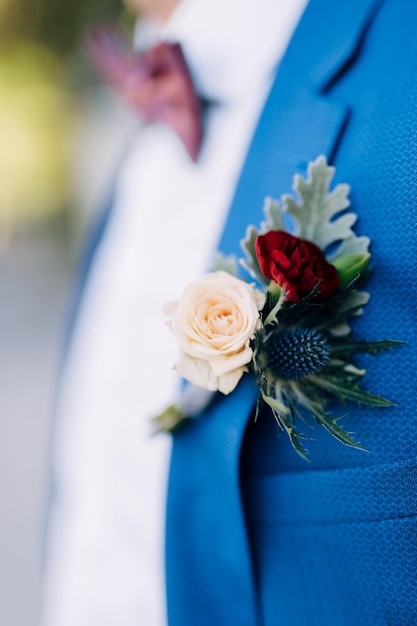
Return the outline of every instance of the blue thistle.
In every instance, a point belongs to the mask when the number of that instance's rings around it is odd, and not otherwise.
[[[264,351],[268,368],[274,376],[281,379],[298,381],[306,377],[317,373],[325,366],[329,359],[329,346],[323,335],[318,332],[308,329],[295,328],[275,332],[269,337],[264,346]]]

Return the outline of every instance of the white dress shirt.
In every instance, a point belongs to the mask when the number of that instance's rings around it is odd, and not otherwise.
[[[197,165],[192,163],[176,134],[161,125],[148,125],[137,135],[118,177],[112,221],[98,250],[82,304],[65,370],[54,442],[54,470],[57,493],[51,517],[42,626],[162,626],[166,623],[163,566],[165,488],[170,448],[170,436],[150,437],[150,419],[176,398],[179,380],[171,369],[177,348],[164,322],[163,303],[178,298],[186,285],[210,266],[210,256],[219,237],[247,149],[279,61],[306,4],[304,0],[183,0],[161,34],[162,38],[181,42],[199,93],[216,102],[207,111],[203,144]]]

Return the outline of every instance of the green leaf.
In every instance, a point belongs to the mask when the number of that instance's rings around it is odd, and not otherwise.
[[[357,367],[353,364],[348,362],[342,359],[335,359],[332,354],[330,360],[321,374],[321,376],[331,377],[334,376],[338,377],[342,377],[349,382],[355,381],[359,378],[363,378],[366,374],[366,369]]]
[[[370,253],[358,253],[354,254],[348,254],[340,256],[333,261],[333,265],[337,270],[339,278],[339,288],[343,289],[347,287],[365,273],[368,267],[370,257]]]
[[[312,406],[311,411],[320,425],[321,425],[335,438],[345,445],[364,451],[366,451],[366,449],[353,439],[347,431],[339,426],[337,422],[340,418],[335,418],[319,408]]]
[[[261,390],[261,394],[262,398],[267,405],[275,412],[280,415],[285,416],[291,414],[289,409],[281,400],[272,397],[268,395]]]
[[[172,404],[163,412],[152,419],[153,433],[155,434],[163,432],[172,432],[183,426],[188,419],[177,404]]]
[[[285,405],[282,401],[272,397],[261,391],[261,395],[263,400],[271,409],[274,417],[280,429],[286,433],[293,447],[296,451],[304,460],[309,461],[307,452],[300,442],[300,438],[305,440],[310,439],[294,429],[294,410]]]
[[[261,224],[260,231],[252,225],[248,227],[245,238],[240,243],[246,257],[241,263],[253,277],[263,283],[267,282],[260,269],[255,250],[255,239],[260,234],[272,230],[283,230],[316,243],[324,252],[329,247],[329,260],[335,260],[345,255],[367,253],[370,241],[367,237],[357,237],[352,229],[357,217],[355,213],[351,212],[338,215],[351,204],[348,198],[350,187],[346,184],[339,184],[331,191],[330,187],[336,168],[328,166],[325,156],[319,156],[315,161],[308,164],[307,179],[295,174],[293,186],[298,198],[284,194],[279,201],[269,197],[265,198],[264,211],[266,221]],[[289,216],[295,227],[289,229],[286,224]]]
[[[350,290],[346,290],[341,292],[341,296],[338,300],[335,308],[339,314],[343,314],[346,316],[350,316],[355,313],[362,310],[362,307],[367,304],[370,298],[369,293],[364,291]]]
[[[264,213],[266,217],[267,221],[261,226],[263,226],[262,230],[287,230],[284,223],[283,218],[283,210],[281,204],[276,200],[270,197],[266,197],[264,205]]]
[[[213,271],[224,271],[230,274],[235,277],[238,277],[238,258],[234,255],[226,255],[218,250],[214,259],[213,266]]]
[[[394,404],[378,395],[370,393],[359,388],[358,385],[350,383],[349,381],[338,378],[327,378],[323,376],[319,376],[315,377],[310,377],[310,381],[319,387],[327,391],[339,399],[353,401],[375,407],[379,407],[394,406]]]
[[[339,355],[346,357],[356,353],[365,353],[376,354],[383,350],[389,350],[403,343],[402,341],[389,340],[371,341],[354,341],[349,340],[331,344],[331,355]]]
[[[241,242],[241,247],[247,258],[241,260],[242,265],[249,273],[252,277],[264,284],[268,284],[268,279],[263,275],[256,255],[255,246],[255,242],[259,232],[252,224],[247,229],[245,238]]]
[[[341,419],[340,417],[336,418],[327,413],[320,402],[311,400],[308,394],[303,392],[298,384],[295,383],[291,385],[293,391],[296,396],[299,403],[312,413],[318,423],[324,427],[330,434],[344,444],[361,450],[366,451],[361,445],[354,441],[348,432],[339,426],[337,422]]]
[[[346,184],[339,184],[330,192],[330,187],[336,168],[328,166],[325,156],[320,156],[313,162],[309,162],[307,180],[297,174],[294,178],[293,188],[298,197],[298,201],[291,196],[285,194],[282,199],[283,210],[289,213],[298,225],[297,232],[298,236],[316,243],[324,251],[333,244],[357,238],[351,228],[358,217],[353,213],[346,213],[340,216],[337,215],[350,205],[348,197],[351,188]],[[367,249],[357,250],[366,253]]]
[[[347,322],[340,322],[334,323],[330,321],[328,326],[326,329],[328,333],[334,337],[343,337],[349,335],[351,332],[351,328]]]
[[[302,439],[310,439],[305,437],[299,433],[294,430],[287,433],[289,437],[291,443],[293,447],[296,451],[302,458],[308,462],[310,462],[306,449],[302,445],[299,440]]]
[[[350,363],[344,363],[343,368],[345,376],[347,375],[349,380],[353,380],[358,378],[360,377],[364,377],[366,373],[366,369],[356,367],[354,364]],[[334,361],[332,359],[330,362]]]
[[[285,298],[285,291],[277,285],[275,286],[279,288],[274,290],[275,293],[271,293],[269,300],[272,302],[276,299],[276,301],[274,305],[266,317],[263,323],[265,327],[273,323],[278,323],[277,315],[281,309],[284,304]]]
[[[338,248],[331,253],[327,255],[328,262],[333,262],[339,258],[339,257],[351,254],[367,253],[370,243],[370,238],[363,236],[358,236],[354,235],[354,236],[347,239],[342,242]]]

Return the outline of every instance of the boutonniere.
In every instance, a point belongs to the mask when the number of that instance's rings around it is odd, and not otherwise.
[[[359,353],[376,353],[393,347],[402,342],[387,340],[359,340],[354,337],[351,326],[355,317],[363,314],[370,295],[361,289],[369,271],[369,238],[356,236],[352,229],[356,219],[355,213],[343,211],[349,206],[349,185],[341,184],[330,190],[335,171],[322,155],[314,162],[309,163],[307,180],[296,174],[293,187],[296,196],[283,195],[280,201],[266,199],[265,220],[259,230],[250,225],[241,246],[245,255],[240,263],[254,282],[239,277],[237,259],[219,254],[213,271],[187,286],[179,300],[166,306],[168,325],[179,345],[179,353],[174,367],[181,376],[192,384],[187,394],[194,400],[171,406],[155,420],[156,430],[173,430],[195,415],[209,403],[216,391],[227,395],[233,391],[244,374],[252,373],[259,389],[256,413],[265,405],[269,407],[280,429],[287,434],[296,451],[307,460],[307,453],[301,441],[308,438],[300,429],[300,423],[308,422],[310,415],[332,435],[344,444],[363,449],[340,424],[340,417],[334,416],[328,410],[329,400],[352,401],[378,407],[391,406],[391,402],[363,388],[361,383],[367,372],[355,365],[354,356]],[[196,386],[207,391],[193,394]]]

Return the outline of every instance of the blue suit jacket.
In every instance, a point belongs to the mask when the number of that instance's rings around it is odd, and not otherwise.
[[[344,416],[344,426],[370,451],[366,453],[345,447],[317,427],[311,432],[315,440],[309,446],[311,464],[299,459],[285,437],[280,438],[272,416],[265,412],[255,425],[251,417],[257,392],[248,375],[234,392],[174,436],[167,513],[167,583],[170,626],[261,626],[417,625],[417,474],[415,353],[417,326],[416,305],[417,129],[417,4],[412,0],[311,0],[281,65],[243,168],[220,248],[227,253],[240,253],[239,244],[248,224],[261,222],[263,197],[290,192],[294,172],[305,173],[307,162],[324,153],[337,169],[337,181],[351,184],[352,209],[359,215],[356,232],[371,237],[374,272],[368,284],[371,299],[364,316],[355,322],[355,334],[364,339],[403,339],[407,344],[377,359],[371,357],[361,360],[367,369],[366,387],[394,401],[396,408],[370,409],[354,405],[334,409]]]

